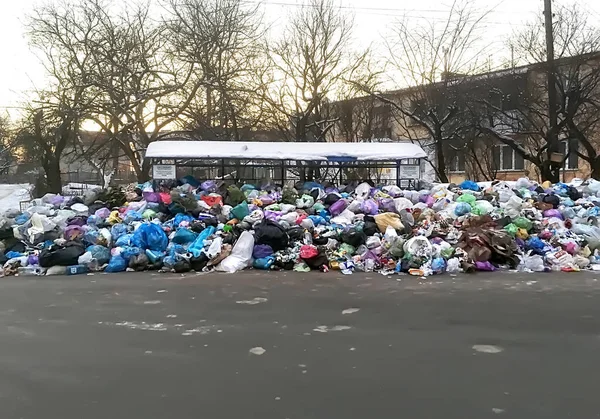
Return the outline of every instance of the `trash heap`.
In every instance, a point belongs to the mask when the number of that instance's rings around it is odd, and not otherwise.
[[[377,271],[383,274],[406,273],[422,277],[447,272],[495,271],[505,269],[531,272],[558,271],[600,270],[600,225],[600,182],[592,180],[570,184],[540,185],[524,178],[512,183],[498,182],[481,185],[468,180],[458,185],[439,184],[420,191],[403,190],[394,185],[375,187],[365,183],[337,187],[310,182],[295,188],[282,188],[269,185],[226,185],[208,181],[201,183],[189,177],[173,183],[131,185],[124,189],[88,190],[82,197],[70,198],[49,194],[33,201],[25,211],[9,210],[0,217],[0,259],[4,275],[48,275],[155,270],[166,272],[211,271],[234,272],[251,267],[264,270],[324,271],[339,270],[346,274]]]

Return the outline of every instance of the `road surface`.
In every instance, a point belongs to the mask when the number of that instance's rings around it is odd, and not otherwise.
[[[600,418],[597,361],[600,351],[600,273],[529,275],[502,273],[432,277],[425,281],[406,276],[388,278],[374,273],[348,276],[337,274],[266,273],[251,271],[239,274],[167,275],[144,273],[42,278],[3,278],[0,282],[0,419],[28,419],[255,418],[266,419],[435,418]]]

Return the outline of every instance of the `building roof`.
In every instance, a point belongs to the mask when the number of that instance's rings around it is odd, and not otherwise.
[[[382,143],[298,142],[242,142],[208,141],[157,141],[149,144],[144,158],[180,159],[219,159],[226,158],[230,159],[277,160],[330,161],[392,161],[426,157],[425,151],[419,146],[410,142]]]

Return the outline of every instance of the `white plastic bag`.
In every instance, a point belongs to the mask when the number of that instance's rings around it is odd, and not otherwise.
[[[89,208],[85,205],[80,203],[76,203],[71,206],[71,210],[78,214],[79,215],[87,215],[88,213]]]
[[[31,242],[35,242],[35,236],[40,235],[46,232],[53,230],[57,225],[45,216],[36,213],[31,216],[31,227],[27,231]]]
[[[217,271],[232,273],[242,270],[248,267],[252,264],[252,254],[254,246],[254,235],[248,231],[244,231],[240,236],[233,248],[231,254],[222,261],[216,268]]]
[[[366,199],[369,195],[371,188],[371,187],[368,183],[364,182],[362,183],[356,187],[355,192],[357,198],[359,198]]]
[[[379,237],[375,236],[369,236],[366,241],[366,245],[368,249],[373,249],[381,246],[381,241]],[[388,226],[388,228],[392,228],[390,227]]]
[[[399,214],[401,210],[412,208],[414,204],[409,199],[402,197],[400,198],[395,198],[394,201],[394,205],[396,209],[396,210]]]
[[[351,212],[354,213],[359,213],[361,209],[361,206],[365,199],[358,197],[351,202],[350,203],[346,209]]]
[[[447,272],[452,273],[460,272],[460,262],[458,258],[450,258],[449,260],[448,258],[446,270]]]
[[[512,219],[519,217],[523,204],[523,200],[515,195],[514,194],[504,203],[500,205],[504,210],[506,215]]]
[[[387,226],[384,235],[384,240],[389,243],[391,243],[395,241],[398,237],[397,231],[391,226]]]
[[[355,219],[356,215],[347,209],[345,209],[342,213],[335,217],[330,220],[331,224],[347,225],[352,224],[353,220]]]
[[[213,240],[208,249],[204,251],[209,260],[214,258],[220,254],[222,250],[222,237],[218,237]]]
[[[521,261],[518,267],[519,270],[524,271],[543,272],[545,269],[543,257],[539,255],[532,255],[531,251],[524,255],[519,257]]]
[[[429,257],[432,255],[433,251],[432,245],[426,237],[417,236],[410,239],[404,243],[404,251],[412,255],[420,257]]]
[[[297,212],[293,211],[295,212],[292,212],[282,215],[280,219],[280,222],[285,222],[291,225],[294,225],[299,216]]]

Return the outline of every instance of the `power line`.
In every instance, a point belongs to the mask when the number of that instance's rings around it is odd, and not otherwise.
[[[432,9],[411,9],[389,8],[363,7],[346,6],[340,5],[335,8],[354,11],[361,11],[360,15],[370,15],[392,17],[407,17],[442,22],[447,22],[448,19],[440,17],[429,17],[418,13],[448,13],[450,10]],[[246,0],[241,3],[255,4],[269,6],[296,7],[296,8],[315,7],[314,5],[301,3],[266,2]],[[486,24],[508,26],[527,26],[527,24],[504,21],[485,21],[482,23]],[[510,12],[492,11],[489,13],[515,14]],[[390,12],[402,12],[400,13],[388,13]]]

